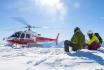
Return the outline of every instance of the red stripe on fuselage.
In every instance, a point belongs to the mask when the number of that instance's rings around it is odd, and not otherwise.
[[[6,40],[10,43],[14,43],[19,44],[26,44],[35,42],[31,39],[20,39],[18,40]]]
[[[56,41],[56,39],[53,39],[41,37],[37,37],[36,40],[38,42],[47,42]]]

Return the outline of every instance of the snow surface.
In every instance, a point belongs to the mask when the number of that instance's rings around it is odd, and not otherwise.
[[[65,53],[63,49],[64,48],[35,48],[37,47],[31,48],[26,48],[14,49],[10,47],[0,47],[0,70],[104,70],[104,48],[101,48],[97,51],[91,51],[84,49],[80,51],[76,52],[71,51],[70,53]]]

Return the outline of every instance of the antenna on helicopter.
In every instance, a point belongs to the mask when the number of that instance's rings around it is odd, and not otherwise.
[[[24,20],[22,19],[24,18],[16,17],[11,18],[19,22],[20,22],[25,25],[26,25],[25,29],[26,28],[29,30],[27,31],[31,31],[31,28],[42,28],[40,27],[33,26],[29,24]]]

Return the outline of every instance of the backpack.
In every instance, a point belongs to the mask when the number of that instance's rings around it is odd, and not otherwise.
[[[99,40],[102,45],[103,40],[99,34],[100,33],[95,33],[95,34]]]

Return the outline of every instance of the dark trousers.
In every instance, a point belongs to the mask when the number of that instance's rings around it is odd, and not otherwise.
[[[65,52],[69,52],[69,46],[73,48],[74,46],[75,48],[75,43],[74,45],[71,41],[65,40],[64,43],[64,48]]]
[[[96,50],[100,48],[100,44],[96,42],[94,42],[90,45],[89,45],[88,49],[91,50]]]

